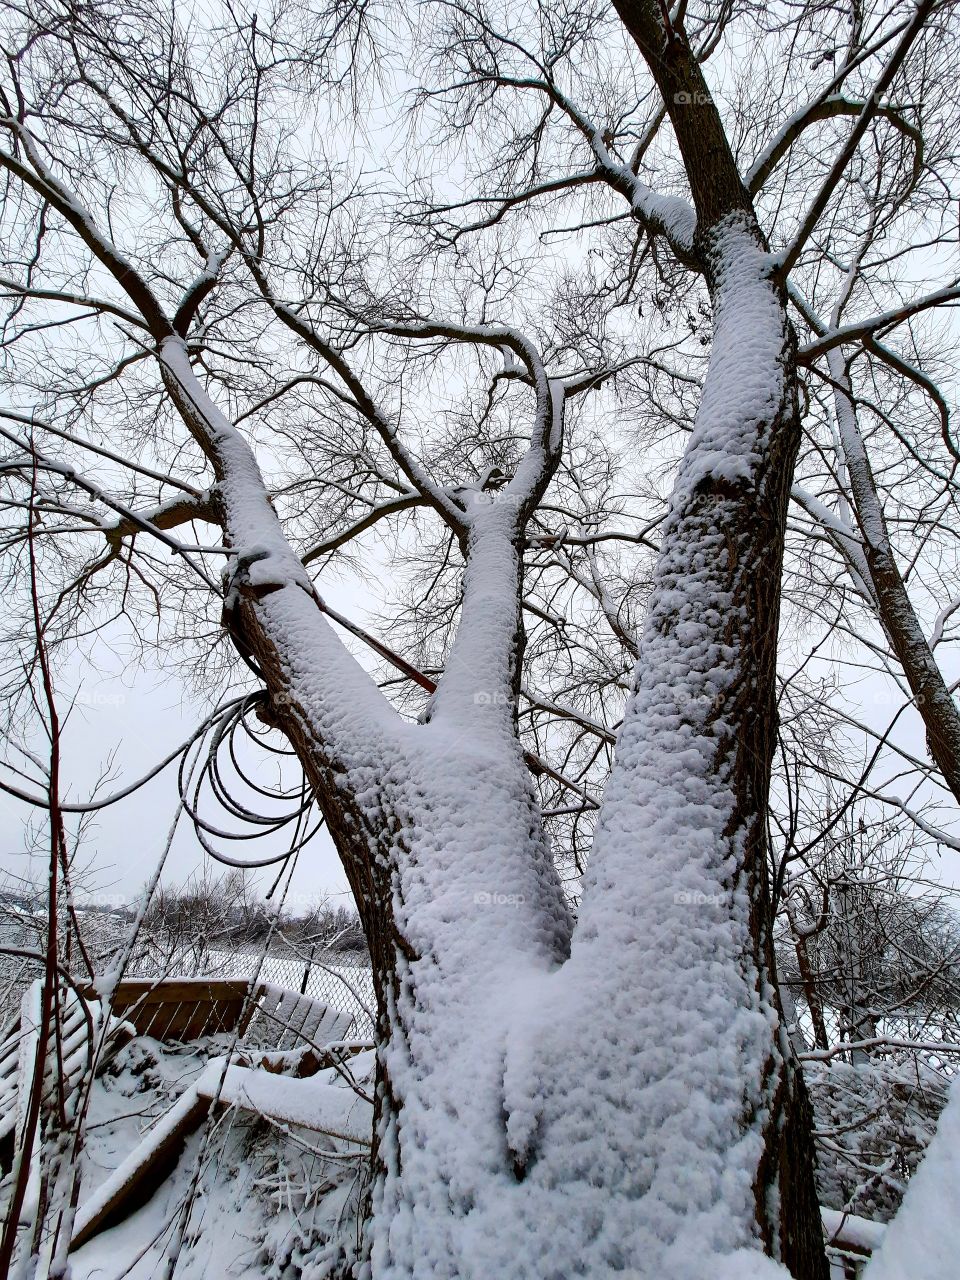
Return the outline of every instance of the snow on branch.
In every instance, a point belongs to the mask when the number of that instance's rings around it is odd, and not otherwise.
[[[29,473],[31,465],[47,473],[58,475],[117,513],[120,518],[120,525],[132,532],[138,530],[152,534],[182,558],[208,587],[219,594],[218,585],[192,557],[192,549],[186,547],[166,532],[164,524],[153,524],[147,515],[138,514],[72,466],[49,457],[39,450],[31,440],[23,438],[0,425],[0,435],[24,451],[24,461],[20,469]],[[110,526],[100,526],[110,542]]]
[[[815,123],[841,116],[858,116],[865,110],[866,102],[839,94],[828,93],[800,109],[787,119],[759,154],[745,175],[745,183],[750,194],[756,195],[804,131]],[[913,141],[915,148],[914,181],[919,174],[923,161],[923,136],[894,105],[881,104],[875,113],[889,122]]]
[[[29,298],[34,300],[59,302],[97,314],[110,315],[138,329],[147,328],[144,319],[134,311],[120,306],[114,302],[87,294],[65,289],[42,289],[4,277],[0,277],[1,296],[13,299]]]
[[[807,364],[835,347],[875,337],[882,331],[889,331],[913,316],[934,308],[947,305],[960,300],[960,283],[954,281],[945,287],[863,320],[851,322],[826,330],[813,341],[801,347],[798,353],[798,362]]]
[[[388,702],[325,623],[308,573],[284,535],[251,446],[212,400],[193,369],[186,342],[168,318],[152,289],[73,193],[51,174],[28,130],[18,121],[8,117],[0,123],[14,134],[28,162],[0,150],[0,165],[50,203],[72,227],[94,256],[126,292],[157,345],[153,351],[167,390],[183,421],[213,468],[225,534],[232,553],[226,596],[227,618],[240,590],[261,603],[267,595],[283,596],[264,608],[266,631],[287,669],[287,677],[301,684],[297,697],[307,704],[322,705],[325,689],[338,695],[351,688],[353,709],[370,724],[381,723],[390,710]],[[170,535],[78,474],[74,468],[50,460],[6,430],[0,430],[50,470],[58,472],[118,512],[122,527],[141,526],[185,557],[217,597],[224,592]],[[222,258],[210,255],[199,280],[189,287],[181,304],[190,310],[218,272]],[[355,715],[347,729],[341,724],[341,736],[355,747],[366,731]],[[246,653],[246,641],[234,627],[233,634],[241,653]],[[331,742],[335,734],[327,716],[326,732]]]
[[[438,338],[496,348],[515,356],[526,370],[536,394],[536,413],[530,446],[512,478],[505,485],[503,494],[525,508],[539,496],[558,459],[562,442],[564,385],[548,377],[540,353],[534,344],[520,332],[510,327],[487,324],[471,326],[440,322],[382,323],[377,327],[383,332],[416,340]],[[507,373],[514,373],[514,367],[508,364]]]
[[[870,571],[864,553],[862,538],[856,529],[849,526],[822,502],[798,484],[793,485],[790,498],[821,526],[829,540],[842,557],[850,573],[859,594],[873,609],[877,609],[876,594],[870,580]]]
[[[695,256],[696,215],[691,205],[680,197],[661,195],[648,186],[625,164],[612,155],[604,139],[603,131],[558,87],[551,76],[542,80],[506,81],[520,87],[540,88],[563,111],[581,134],[592,151],[600,178],[626,198],[636,219],[652,234],[663,235],[680,261],[689,263]]]
[[[31,431],[42,430],[144,477],[178,489],[199,501],[203,496],[203,491],[175,476],[145,466],[141,463],[133,461],[102,445],[81,437],[31,413],[22,413],[0,406],[0,417],[27,427]]]
[[[124,537],[132,536],[148,527],[151,531],[155,529],[168,530],[195,520],[216,524],[220,522],[213,495],[208,491],[198,497],[189,496],[175,498],[161,504],[149,511],[135,513],[132,517],[122,516],[117,520],[103,525],[103,531],[109,545],[116,550]]]
[[[551,68],[513,40],[494,30],[480,13],[472,12],[471,19],[487,36],[520,52],[537,74],[512,76],[490,70],[482,78],[484,84],[498,88],[540,92],[569,120],[590,149],[595,168],[569,176],[531,185],[527,190],[501,197],[480,198],[498,205],[490,217],[459,231],[478,230],[498,223],[510,208],[565,188],[601,181],[626,198],[634,216],[650,234],[663,236],[679,260],[693,266],[696,259],[695,247],[696,215],[690,204],[680,197],[662,195],[643,182],[630,166],[613,155],[605,140],[603,129],[560,88]],[[440,212],[447,212],[461,206],[449,205],[440,207]],[[467,84],[458,84],[455,89],[467,88]]]
[[[146,282],[129,261],[99,229],[88,211],[71,191],[55,177],[42,158],[38,147],[30,132],[21,121],[9,116],[0,118],[0,127],[10,131],[30,163],[25,163],[18,156],[0,149],[0,168],[6,169],[50,204],[74,229],[82,240],[125,291],[154,337],[159,339],[172,329],[158,300]]]

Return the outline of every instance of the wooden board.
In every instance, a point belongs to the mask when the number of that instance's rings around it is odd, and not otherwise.
[[[311,1094],[302,1102],[303,1115],[289,1114],[290,1093],[320,1067],[316,1055],[308,1052],[296,1062],[296,1076],[280,1076],[261,1066],[249,1067],[213,1058],[199,1077],[145,1135],[137,1147],[78,1210],[70,1250],[77,1249],[100,1232],[123,1220],[149,1201],[175,1169],[190,1136],[200,1128],[211,1111],[218,1115],[230,1105],[245,1113],[325,1131],[322,1116],[314,1125],[311,1112],[317,1096]],[[336,1086],[325,1086],[324,1092],[340,1103],[346,1090]]]
[[[101,1231],[121,1221],[148,1202],[176,1167],[188,1139],[202,1124],[210,1109],[210,1101],[192,1086],[147,1135],[131,1155],[107,1181],[94,1198],[81,1206],[77,1214],[70,1250],[78,1248]]]
[[[117,986],[113,1001],[114,1014],[133,1023],[138,1035],[148,1035],[159,1040],[184,1042],[196,1039],[203,1035],[237,1031],[249,1004],[250,982],[245,979],[203,979],[122,980]]]
[[[270,1116],[284,1089],[279,1080],[288,1086],[314,1074],[324,1063],[321,1046],[338,1041],[353,1019],[314,999],[265,983],[258,986],[250,999],[250,982],[236,979],[161,980],[157,982],[130,980],[119,983],[113,1005],[115,1014],[134,1024],[139,1033],[162,1039],[192,1039],[213,1029],[243,1031],[254,1011],[262,1011],[281,1033],[293,1036],[300,1046],[278,1052],[244,1051],[233,1055],[229,1069],[223,1059],[212,1059],[202,1074],[142,1139],[137,1147],[78,1210],[71,1249],[76,1249],[101,1231],[121,1221],[150,1200],[175,1167],[190,1136],[200,1128],[212,1107],[219,1112],[229,1103],[244,1111]],[[221,1101],[220,1086],[228,1078],[231,1084],[246,1080],[259,1103],[255,1108],[243,1095],[243,1089]],[[277,1084],[264,1089],[267,1080]]]
[[[4,1176],[11,1170],[16,1146],[16,1136],[23,1124],[22,1103],[33,1075],[36,1050],[36,1023],[39,1019],[40,980],[36,980],[26,991],[20,1015],[6,1027],[0,1049],[0,1175]],[[100,1028],[101,1007],[96,997],[80,1001],[71,990],[61,994],[61,1009],[59,1055],[48,1049],[44,1070],[44,1088],[46,1092],[62,1086],[69,1093],[88,1065],[90,1027]],[[98,1073],[104,1069],[123,1045],[134,1033],[133,1027],[120,1019],[112,1018],[97,1066]],[[23,1009],[28,1008],[29,1015],[24,1022]]]

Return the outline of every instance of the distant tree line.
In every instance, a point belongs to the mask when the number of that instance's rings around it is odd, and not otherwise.
[[[152,893],[141,922],[139,950],[151,950],[155,955],[203,958],[205,951],[263,944],[272,939],[271,946],[330,953],[366,952],[366,945],[357,913],[346,905],[332,905],[321,897],[307,912],[272,903],[237,869],[218,874],[206,869],[177,884],[158,885]],[[80,897],[77,908],[85,939],[93,954],[110,953],[139,913],[142,900],[116,905],[93,901],[86,905]],[[0,888],[0,922],[29,937],[35,947],[45,929],[46,917],[41,890],[20,884],[16,889]]]
[[[215,946],[263,943],[273,934],[278,944],[285,940],[297,948],[317,946],[327,952],[364,951],[366,947],[357,913],[345,905],[333,906],[322,898],[307,912],[298,912],[266,900],[240,871],[231,870],[219,875],[205,871],[178,885],[159,886],[152,896],[143,921],[143,935],[161,935],[166,940]]]

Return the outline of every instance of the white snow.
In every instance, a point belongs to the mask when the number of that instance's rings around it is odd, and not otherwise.
[[[776,1050],[774,1009],[759,989],[751,954],[748,888],[738,870],[742,833],[728,834],[733,804],[728,778],[735,749],[723,703],[737,674],[735,641],[744,623],[733,610],[727,545],[716,518],[731,483],[755,492],[769,422],[780,404],[786,331],[765,256],[747,230],[733,221],[720,234],[715,346],[703,404],[681,471],[641,647],[637,689],[623,726],[569,961],[562,957],[567,928],[527,784],[504,745],[502,716],[471,714],[465,704],[469,683],[503,695],[505,606],[496,582],[512,572],[512,546],[493,527],[467,578],[464,614],[445,716],[442,684],[431,723],[413,730],[403,772],[385,768],[381,780],[397,813],[410,812],[393,879],[396,920],[416,957],[402,963],[384,1064],[400,1110],[380,1134],[387,1178],[375,1191],[373,1276],[462,1280],[632,1276],[663,1280],[785,1275],[759,1252],[753,1186],[768,1108],[764,1068]]]
[[[886,1224],[868,1219],[854,1214],[828,1208],[821,1206],[821,1217],[827,1242],[834,1240],[854,1246],[868,1252],[879,1249],[886,1231]]]
[[[129,1182],[142,1163],[142,1151],[138,1145],[116,1168],[83,1202],[75,1217],[75,1232],[79,1234],[89,1222],[98,1216],[113,1196]],[[167,1140],[175,1131],[186,1115],[198,1104],[198,1092],[196,1086],[190,1086],[157,1122],[150,1132],[150,1142],[155,1147]]]
[[[502,494],[461,491],[469,545],[460,627],[425,724],[406,725],[336,639],[320,614],[309,578],[284,538],[249,445],[208,398],[192,371],[182,343],[165,342],[162,359],[199,414],[222,461],[233,588],[249,587],[284,670],[294,709],[332,763],[375,867],[385,874],[404,950],[390,1001],[392,1035],[381,1055],[397,1108],[386,1110],[379,1149],[387,1173],[374,1189],[373,1274],[380,1280],[644,1276],[665,1280],[778,1273],[760,1254],[753,1185],[768,1115],[767,1063],[776,1057],[776,1019],[751,960],[749,889],[739,871],[743,831],[734,826],[729,774],[737,750],[726,708],[747,620],[735,614],[731,554],[719,518],[731,495],[757,492],[770,425],[783,396],[784,318],[766,257],[750,230],[734,218],[715,232],[714,343],[704,394],[665,526],[650,615],[641,639],[636,692],[624,722],[570,959],[570,922],[513,726],[519,531],[517,502],[536,485],[558,431],[559,398],[538,366],[531,369],[539,396],[530,449]],[[690,235],[689,208],[645,194],[649,216],[673,221],[676,236]],[[278,1085],[291,1115],[304,1117],[308,1090]],[[385,851],[383,836],[388,817],[395,839]]]
[[[351,1247],[359,1186],[357,1159],[370,1132],[370,1106],[332,1069],[304,1081],[227,1065],[224,1057],[206,1058],[206,1051],[228,1046],[231,1037],[213,1037],[207,1045],[169,1047],[141,1037],[122,1050],[115,1066],[94,1083],[88,1134],[83,1153],[83,1190],[75,1226],[80,1227],[133,1169],[132,1152],[159,1107],[163,1113],[142,1138],[154,1146],[199,1097],[202,1103],[216,1096],[233,1109],[222,1112],[203,1155],[204,1135],[198,1132],[189,1137],[176,1168],[144,1206],[119,1223],[97,1235],[70,1256],[73,1280],[151,1280],[164,1272],[164,1254],[199,1161],[200,1178],[188,1233],[175,1270],[178,1277],[258,1280],[283,1273],[284,1259],[293,1246],[315,1280],[330,1275],[331,1264]],[[368,1051],[349,1058],[349,1073],[367,1090],[374,1055]],[[316,1126],[322,1120],[339,1123],[347,1132],[347,1141],[339,1141]],[[272,1119],[268,1127],[254,1118],[258,1111]]]
[[[369,1145],[372,1122],[370,1104],[347,1088],[312,1078],[298,1079],[232,1064],[222,1073],[211,1065],[194,1087],[200,1096],[217,1096],[222,1104],[239,1106],[259,1113],[279,1123],[299,1126],[328,1133],[362,1145]]]
[[[882,1243],[865,1270],[863,1280],[954,1280],[960,1268],[960,1091],[954,1083],[950,1098],[940,1118],[937,1132],[916,1172],[909,1182],[901,1208],[886,1228]]]

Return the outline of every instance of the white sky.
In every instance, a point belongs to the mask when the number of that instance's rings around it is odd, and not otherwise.
[[[96,649],[96,666],[77,657],[59,676],[58,706],[65,711],[72,696],[78,696],[63,736],[63,800],[84,801],[115,750],[113,779],[100,792],[109,796],[145,774],[192,734],[209,710],[204,700],[185,687],[177,674],[178,657],[172,653],[169,666],[129,667],[123,656],[103,644]],[[130,902],[152,874],[164,848],[177,807],[177,762],[134,794],[99,812],[77,852],[78,895],[109,903]],[[12,890],[15,881],[45,882],[49,848],[42,812],[31,821],[28,806],[0,793],[0,876]],[[324,829],[301,852],[287,897],[288,908],[304,912],[328,897],[335,904],[350,902],[346,879],[329,836]],[[164,881],[179,884],[202,867],[205,855],[187,818],[181,820],[164,869]],[[358,578],[322,583],[323,595],[334,608],[375,632],[375,624],[366,616],[374,600]],[[280,842],[217,842],[230,856],[255,858],[283,847]],[[276,868],[253,873],[264,891],[276,875]],[[361,646],[352,642],[351,649],[364,661]],[[31,850],[30,827],[40,836]]]

